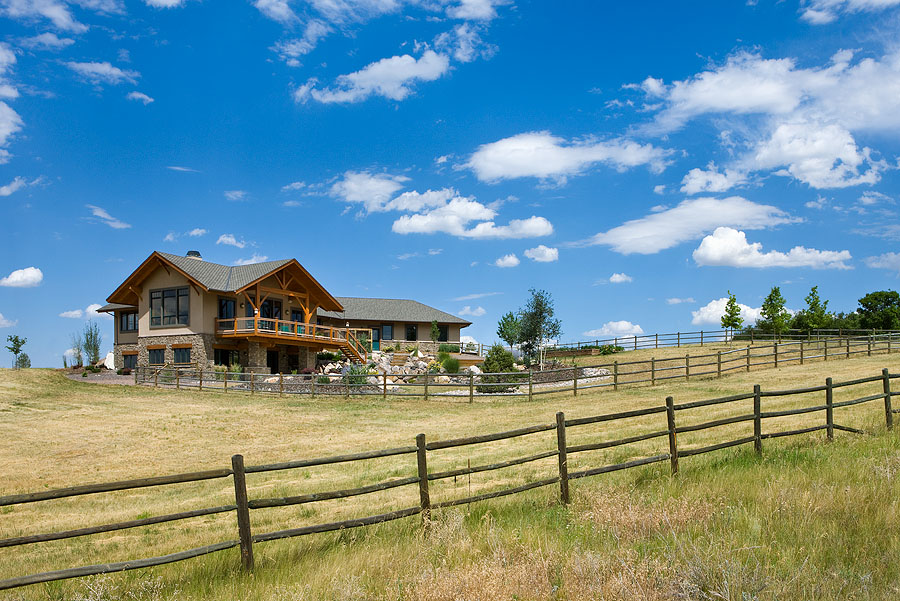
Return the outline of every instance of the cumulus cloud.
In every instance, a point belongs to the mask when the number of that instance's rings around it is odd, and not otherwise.
[[[303,34],[300,38],[294,38],[278,42],[273,49],[279,56],[283,60],[290,66],[295,67],[300,66],[300,58],[311,52],[321,40],[334,30],[324,21],[313,19],[306,24]]]
[[[624,273],[613,273],[608,279],[609,282],[614,284],[623,283],[629,283],[633,281],[632,277]]]
[[[602,141],[589,138],[580,140],[568,141],[545,131],[523,133],[480,146],[465,164],[482,181],[494,182],[506,179],[529,177],[555,180],[563,183],[566,177],[582,173],[594,164],[602,163],[621,171],[641,165],[646,165],[655,173],[662,172],[668,161],[669,151],[624,139]]]
[[[246,247],[246,242],[242,239],[238,239],[232,234],[221,234],[217,240],[216,245],[226,245],[233,246],[237,248],[242,249]]]
[[[868,267],[873,268],[886,269],[900,273],[900,254],[893,252],[889,252],[881,255],[869,257],[865,258],[865,263]]]
[[[544,245],[541,245],[524,251],[524,256],[537,262],[554,262],[558,260],[559,253],[557,248],[551,248]]]
[[[341,180],[334,183],[329,191],[332,196],[347,202],[363,204],[366,213],[387,211],[386,205],[393,195],[403,187],[405,182],[409,181],[409,177],[380,173],[347,171]]]
[[[74,319],[80,319],[84,318],[88,319],[97,318],[112,319],[112,316],[107,313],[99,313],[98,310],[103,306],[95,303],[87,306],[84,310],[80,309],[69,310],[60,313],[58,317]]]
[[[15,177],[10,183],[2,186],[0,186],[0,197],[4,197],[9,196],[19,190],[23,188],[27,185],[27,181],[22,177]]]
[[[145,106],[155,101],[153,98],[141,92],[133,91],[126,95],[126,99],[142,102]]]
[[[131,227],[131,225],[120,220],[112,216],[103,208],[93,205],[84,205],[89,209],[90,209],[93,216],[102,223],[114,229],[126,229]]]
[[[599,233],[582,244],[589,245],[605,245],[622,254],[653,254],[687,241],[697,239],[720,226],[738,227],[744,229],[755,230],[798,221],[774,206],[758,204],[737,196],[722,199],[704,197],[685,200],[675,207],[650,214],[642,218],[629,221],[606,232]]]
[[[479,58],[491,58],[497,49],[492,45],[485,43],[481,36],[484,27],[474,26],[467,22],[462,23],[439,35],[435,40],[435,48],[442,52],[450,55],[457,61],[464,63],[471,62]]]
[[[234,262],[234,265],[247,265],[264,262],[268,260],[268,256],[257,254],[254,253],[250,258],[244,259],[239,259]]]
[[[13,327],[19,322],[16,320],[10,320],[4,317],[2,313],[0,313],[0,328],[6,328]]]
[[[188,236],[193,237],[197,237],[202,236],[208,233],[209,232],[205,229],[201,228],[195,228],[187,232]]]
[[[59,314],[59,317],[74,319],[81,319],[83,316],[83,311],[80,309],[65,311]]]
[[[488,21],[493,19],[497,16],[496,7],[510,3],[509,0],[455,0],[447,9],[447,13],[451,18],[474,20]]]
[[[642,335],[644,332],[640,325],[624,320],[618,321],[609,321],[602,325],[599,329],[595,329],[584,332],[582,335],[586,337],[611,336],[627,336]]]
[[[711,301],[696,311],[692,311],[692,325],[721,325],[721,319],[725,312],[725,308],[728,301],[728,296]],[[740,314],[744,321],[745,326],[756,322],[761,317],[761,308],[752,308],[739,302]]]
[[[459,311],[458,315],[462,316],[466,316],[479,317],[485,315],[486,311],[483,307],[479,306],[475,307],[474,310],[471,306],[467,305],[463,307],[463,309]]]
[[[670,305],[674,305],[686,303],[691,303],[691,304],[696,302],[693,297],[682,298],[674,297],[666,299],[666,303]]]
[[[748,243],[745,232],[726,227],[719,227],[710,235],[705,237],[699,246],[693,253],[693,258],[699,266],[723,266],[761,268],[776,267],[809,267],[819,269],[852,269],[845,263],[852,258],[849,251],[824,251],[797,246],[791,249],[786,253],[778,251],[762,252],[762,243]]]
[[[75,43],[73,39],[69,38],[60,38],[55,34],[50,32],[46,32],[35,36],[22,39],[20,43],[24,47],[31,49],[42,50],[59,50],[67,47]]]
[[[0,286],[7,287],[13,287],[22,288],[39,286],[43,279],[43,274],[40,269],[32,266],[12,271],[9,275],[0,279]]]
[[[104,84],[117,85],[123,82],[127,82],[136,83],[141,74],[132,70],[123,70],[112,65],[108,62],[70,62],[65,63],[70,69],[88,81],[95,84]]]
[[[736,186],[746,183],[746,173],[731,169],[725,169],[724,173],[720,173],[714,163],[710,163],[706,170],[695,168],[691,170],[683,177],[681,191],[692,196],[701,192],[724,192]]]
[[[433,81],[439,78],[449,70],[449,60],[447,56],[436,53],[432,50],[426,50],[421,57],[417,59],[408,54],[386,58],[370,64],[359,71],[339,76],[336,80],[334,86],[320,89],[316,87],[317,82],[313,78],[293,92],[295,101],[305,103],[311,99],[321,103],[350,103],[359,102],[373,96],[380,96],[393,100],[402,101],[412,93],[412,86],[418,81]]]
[[[515,267],[519,265],[520,261],[515,254],[507,254],[497,259],[493,264],[498,267],[505,268]]]
[[[900,0],[804,0],[801,4],[801,18],[811,24],[818,25],[830,23],[837,19],[840,13],[873,12],[883,10],[900,5]]]
[[[69,9],[66,3],[59,0],[0,0],[0,15],[16,20],[31,21],[46,19],[55,27],[60,30],[81,33],[87,31],[87,27],[76,20]]]
[[[254,5],[259,11],[269,18],[283,24],[289,24],[298,20],[297,16],[290,6],[288,0],[255,0]]]
[[[300,190],[306,187],[306,183],[302,181],[298,181],[282,186],[281,191],[293,191]]]

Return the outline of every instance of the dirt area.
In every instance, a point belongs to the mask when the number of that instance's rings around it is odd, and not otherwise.
[[[114,371],[106,370],[102,370],[98,373],[87,372],[87,377],[83,377],[81,371],[67,372],[66,376],[74,381],[104,384],[134,385],[134,375],[117,375]]]

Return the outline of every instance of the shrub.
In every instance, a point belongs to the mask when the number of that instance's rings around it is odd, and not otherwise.
[[[426,368],[427,373],[432,374],[437,374],[441,372],[441,363],[435,360],[429,362]]]
[[[459,345],[455,345],[444,343],[439,344],[439,352],[452,353],[457,353],[461,351]]]
[[[344,375],[344,381],[348,383],[351,387],[360,387],[366,384],[369,373],[368,367],[360,364],[353,364],[349,366]]]
[[[442,363],[447,359],[450,358],[450,354],[447,352],[441,351],[437,353],[436,360]]]
[[[447,373],[451,373],[455,374],[459,372],[460,363],[458,359],[449,356],[443,360],[442,364],[444,369]]]
[[[314,368],[308,367],[301,369],[299,373],[304,375],[311,374],[315,373],[315,372]]]
[[[513,354],[498,344],[494,344],[488,352],[483,365],[484,374],[479,378],[481,383],[477,387],[479,392],[484,393],[510,392],[515,390],[518,384],[522,380],[522,376],[515,375],[493,376],[488,374],[497,373],[505,373],[514,371],[515,363]]]
[[[406,351],[411,354],[417,351],[418,350],[418,346],[416,345],[406,346]]]
[[[126,375],[131,375],[132,371],[131,368],[121,368],[115,372],[119,375],[128,376]]]
[[[227,369],[228,372],[237,373],[242,373],[243,369],[241,365],[239,364],[231,364]]]
[[[331,382],[331,378],[326,375],[322,375],[317,378],[316,382],[319,384],[330,384]]]
[[[85,378],[89,377],[88,376],[88,372],[87,371],[83,371],[82,373],[82,377]]]

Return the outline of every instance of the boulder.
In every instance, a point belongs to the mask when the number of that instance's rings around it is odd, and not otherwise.
[[[451,378],[449,376],[443,375],[439,375],[434,378],[434,382],[440,384],[447,384],[451,382]]]
[[[476,375],[483,373],[481,369],[476,365],[473,365],[466,368],[465,371],[468,373]]]
[[[279,377],[275,376],[265,378],[264,382],[269,384],[278,383],[279,381]]]

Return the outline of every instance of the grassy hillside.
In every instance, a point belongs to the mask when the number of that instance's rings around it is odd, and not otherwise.
[[[742,448],[682,460],[680,476],[671,478],[666,463],[573,482],[573,505],[558,506],[554,487],[437,513],[432,534],[424,538],[417,517],[371,528],[256,545],[257,569],[252,577],[241,576],[236,550],[155,569],[38,586],[0,594],[0,599],[136,598],[229,599],[764,599],[886,598],[898,594],[900,436],[885,432],[878,403],[836,410],[836,422],[868,430],[864,437],[838,432],[834,444],[823,444],[824,433],[766,442],[761,460]],[[0,495],[92,482],[227,467],[231,454],[240,452],[252,464],[410,444],[415,434],[424,431],[430,440],[550,422],[558,409],[571,418],[661,404],[668,393],[681,402],[746,391],[756,382],[771,390],[820,384],[827,375],[839,381],[898,369],[894,355],[735,374],[723,379],[582,395],[550,395],[531,402],[509,399],[475,403],[366,399],[299,399],[111,387],[72,382],[49,370],[0,371]],[[230,479],[45,502],[0,510],[0,538],[70,528],[231,503]],[[156,555],[236,537],[233,514],[0,551],[0,578],[64,567]],[[405,457],[249,476],[250,497],[287,495],[349,487],[415,474],[414,457]],[[251,513],[255,532],[360,516],[417,504],[415,486],[362,497]],[[433,457],[432,471],[489,462],[553,448],[555,440],[545,432],[512,442],[443,451]],[[553,474],[555,457],[541,462],[448,481],[432,489],[432,499],[454,498]],[[626,448],[573,455],[572,470],[664,451],[664,438]],[[611,428],[602,425],[570,432],[570,444],[597,441],[665,427],[646,418]],[[679,445],[712,443],[747,434],[747,423],[685,435]],[[820,413],[782,419],[766,427],[786,429],[821,422]],[[698,411],[695,421],[713,419],[748,408],[726,406]],[[765,410],[815,404],[811,396],[763,405]],[[838,391],[834,400],[876,392]]]

